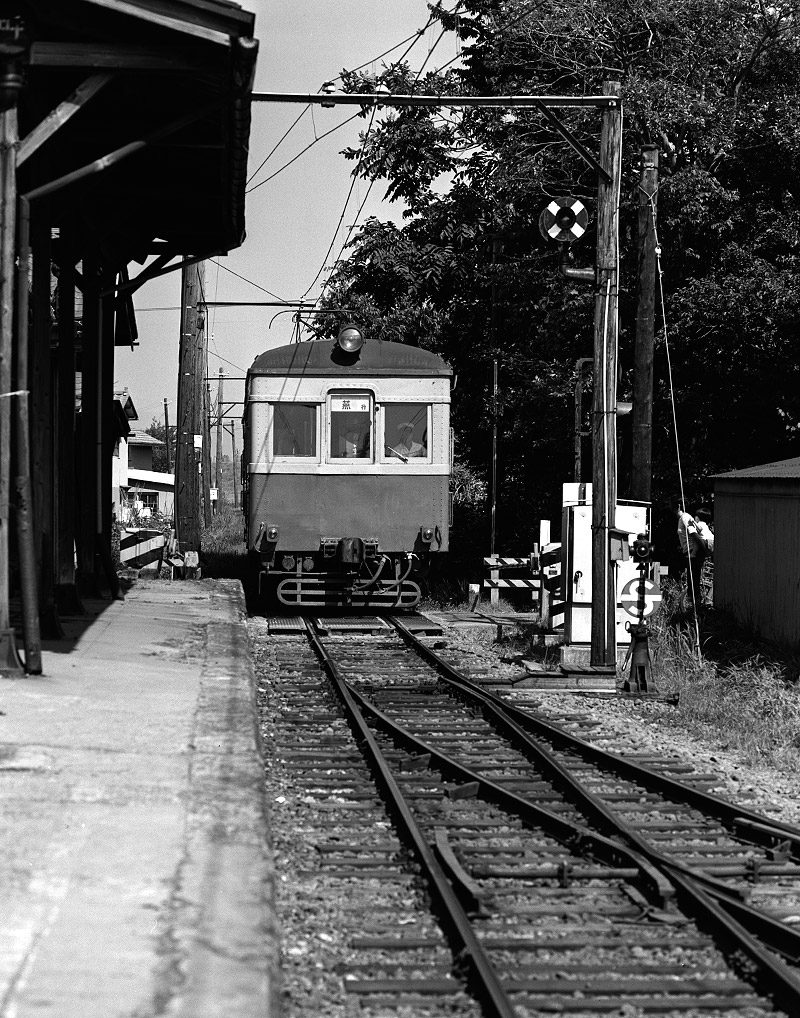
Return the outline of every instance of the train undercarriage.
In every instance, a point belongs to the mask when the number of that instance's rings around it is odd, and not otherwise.
[[[413,608],[419,604],[430,567],[430,557],[427,553],[405,552],[390,554],[365,554],[364,543],[357,539],[337,542],[336,555],[327,557],[300,553],[284,553],[271,562],[263,562],[259,575],[259,590],[261,594],[274,595],[279,604],[293,608],[316,607],[344,607],[357,609],[396,608]]]

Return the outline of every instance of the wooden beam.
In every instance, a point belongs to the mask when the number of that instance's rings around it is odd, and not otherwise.
[[[65,100],[46,116],[20,143],[17,160],[18,166],[23,164],[31,156],[50,138],[55,134],[113,78],[109,73],[91,75]]]
[[[89,5],[101,8],[164,28],[211,43],[229,48],[231,44],[231,38],[228,34],[172,16],[167,12],[175,10],[174,0],[159,3],[155,0],[150,0],[153,9],[147,9],[140,3],[129,2],[129,0],[84,0]]]
[[[80,67],[90,69],[179,72],[196,71],[202,65],[200,59],[191,60],[171,47],[131,45],[101,41],[92,43],[51,41],[38,41],[31,44],[30,65],[34,67]]]

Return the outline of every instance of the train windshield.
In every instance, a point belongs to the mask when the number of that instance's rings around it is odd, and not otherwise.
[[[317,453],[317,406],[313,404],[295,403],[273,403],[273,456],[315,457]]]
[[[406,462],[409,458],[428,457],[428,404],[410,403],[385,403],[384,408],[384,456],[391,458],[398,458]]]
[[[372,401],[370,394],[331,395],[330,410],[330,455],[331,459],[342,458],[351,458],[370,459],[372,446],[371,439]]]

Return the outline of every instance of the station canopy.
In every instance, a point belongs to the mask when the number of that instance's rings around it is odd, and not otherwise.
[[[18,105],[20,137],[18,191],[50,204],[51,223],[68,216],[81,241],[93,247],[106,264],[121,266],[156,254],[165,260],[180,255],[206,256],[236,248],[244,239],[244,197],[250,117],[250,98],[257,50],[253,15],[225,0],[21,0],[7,5],[23,24],[23,86]]]

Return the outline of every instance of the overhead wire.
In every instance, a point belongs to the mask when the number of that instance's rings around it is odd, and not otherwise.
[[[273,179],[295,162],[311,148],[325,138],[361,115],[361,111],[358,112],[336,125],[328,131],[317,137],[277,170],[263,180],[249,188],[246,189],[245,194],[249,194]]]
[[[311,104],[307,104],[298,116],[293,122],[259,165],[257,169],[247,178],[246,185],[249,185],[250,183],[263,167],[311,107]]]
[[[650,195],[643,191],[647,195],[653,227],[657,265],[657,276],[661,309],[663,333],[667,363],[668,379],[680,494],[680,511],[686,513],[686,505],[675,396],[673,380],[672,362],[667,324],[661,258],[661,251],[657,228],[655,202],[657,191]],[[696,608],[699,592],[695,590],[694,577],[692,573],[689,536],[687,529],[686,536],[686,546],[688,586],[691,601],[693,606],[695,645],[697,656],[701,657],[700,635]]]
[[[326,261],[334,246],[338,232],[341,226],[358,177],[358,174],[365,149],[366,142],[373,125],[376,110],[376,106],[373,105],[362,145],[359,151],[358,162],[351,176],[351,181],[344,205],[330,243],[320,266],[314,278],[303,295],[303,300],[313,287],[324,270]]]

